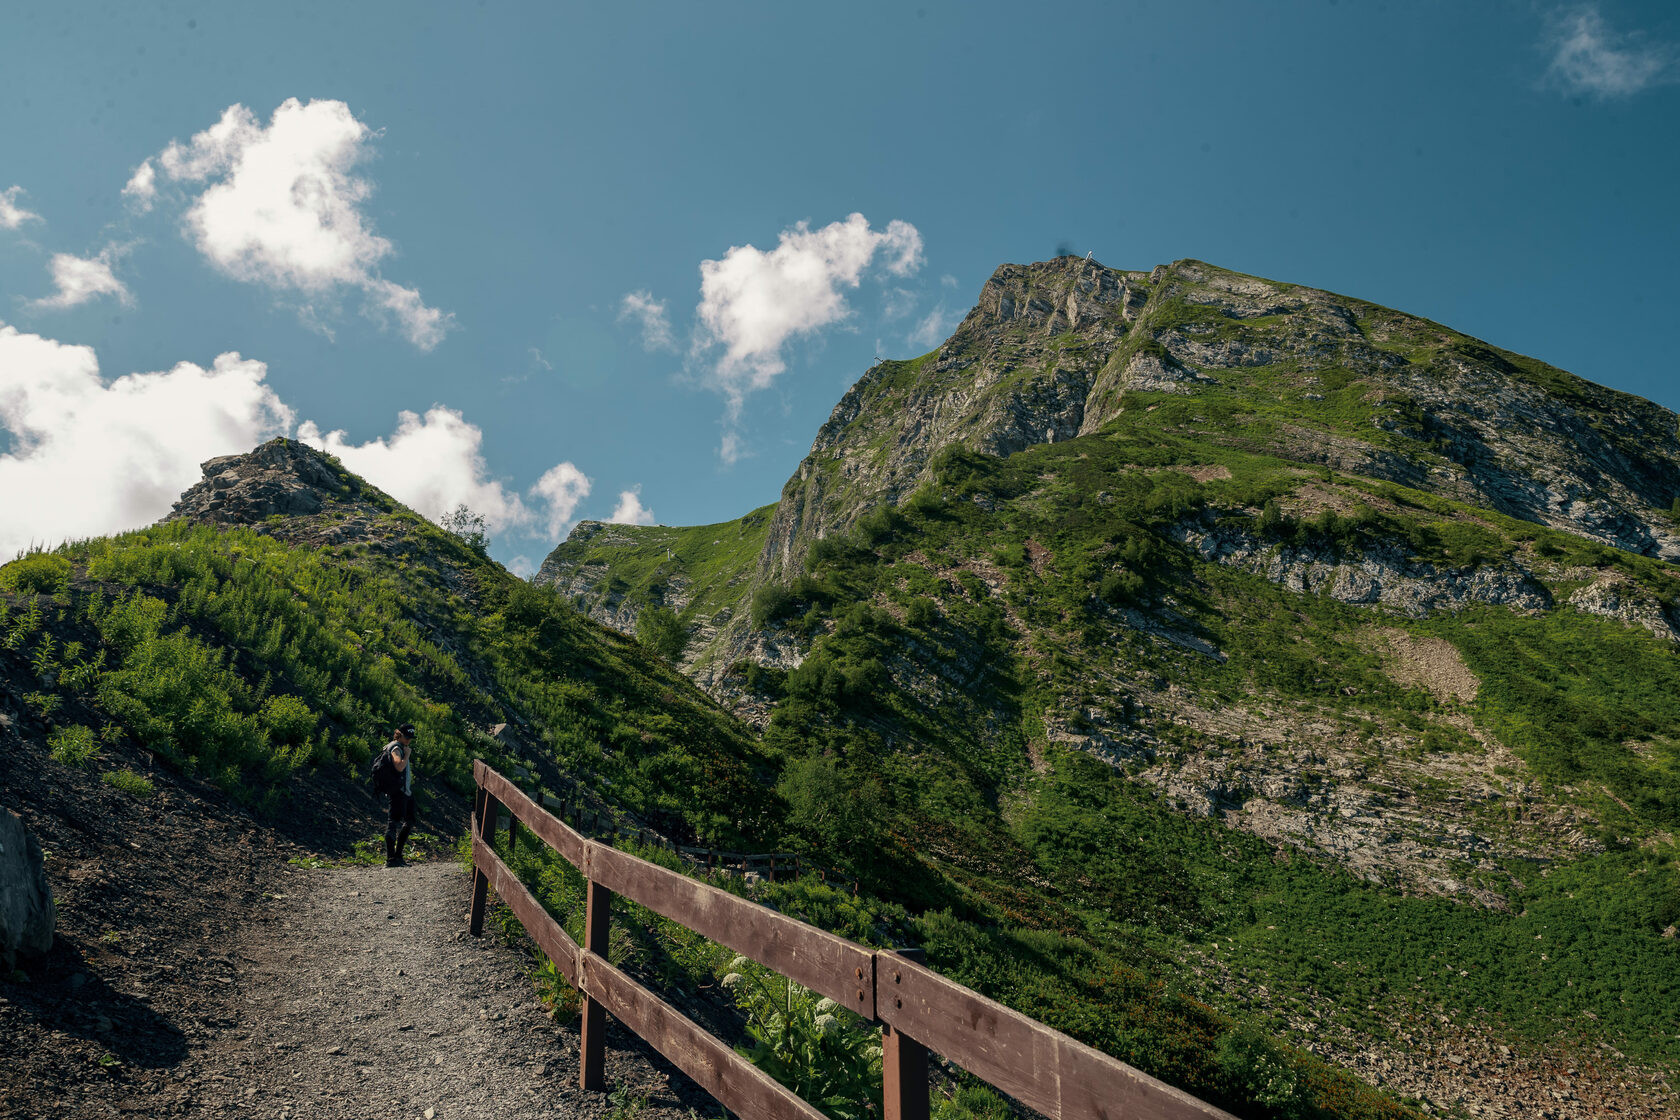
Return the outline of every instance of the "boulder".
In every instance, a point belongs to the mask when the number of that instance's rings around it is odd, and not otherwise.
[[[43,853],[38,843],[19,818],[6,809],[0,809],[0,967],[9,972],[15,966],[17,957],[42,954],[52,948],[55,920],[55,907],[50,886],[44,872]]]

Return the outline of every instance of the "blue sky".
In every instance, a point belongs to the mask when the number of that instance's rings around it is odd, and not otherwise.
[[[198,475],[197,462],[280,432],[311,438],[427,514],[465,502],[491,519],[496,557],[526,571],[578,517],[703,524],[773,501],[843,389],[875,360],[930,350],[962,316],[995,266],[1072,251],[1139,269],[1183,257],[1359,296],[1432,318],[1601,382],[1680,407],[1672,338],[1680,251],[1680,6],[1663,3],[1284,3],[787,5],[783,4],[465,4],[10,4],[0,16],[0,551],[149,523]]]

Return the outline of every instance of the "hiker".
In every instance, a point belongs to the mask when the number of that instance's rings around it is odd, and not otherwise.
[[[416,736],[415,728],[408,723],[395,729],[392,740],[384,749],[398,772],[397,781],[389,788],[390,802],[389,817],[385,833],[386,867],[401,867],[405,865],[402,852],[416,821],[416,807],[413,792],[413,742]]]

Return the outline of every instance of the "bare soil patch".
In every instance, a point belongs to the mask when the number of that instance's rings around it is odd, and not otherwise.
[[[1445,639],[1412,635],[1402,630],[1387,629],[1381,632],[1390,656],[1388,672],[1398,683],[1426,689],[1443,702],[1472,703],[1479,691],[1479,680],[1465,663],[1457,648]]]
[[[1205,483],[1217,480],[1229,480],[1233,477],[1229,467],[1220,464],[1196,465],[1182,466],[1174,468],[1199,483]]]

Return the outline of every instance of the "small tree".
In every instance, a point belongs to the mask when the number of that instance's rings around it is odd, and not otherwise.
[[[440,527],[457,536],[477,554],[483,556],[487,554],[488,542],[488,527],[486,519],[462,503],[446,514],[439,521]]]

